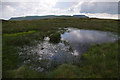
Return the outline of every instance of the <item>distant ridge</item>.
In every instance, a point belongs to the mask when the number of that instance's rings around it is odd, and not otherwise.
[[[82,15],[72,15],[75,17],[86,18],[88,18],[88,16]]]
[[[40,19],[53,18],[57,18],[68,17],[72,17],[85,18],[89,18],[87,16],[83,15],[75,15],[71,16],[67,15],[62,15],[58,16],[54,15],[48,15],[44,16],[31,16],[19,17],[14,17],[9,19],[9,20],[14,21],[25,20],[29,20]]]

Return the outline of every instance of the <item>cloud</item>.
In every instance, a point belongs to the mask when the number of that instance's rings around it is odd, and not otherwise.
[[[81,9],[80,12],[83,13],[105,13],[114,14],[118,14],[118,3],[116,2],[86,2],[81,5]]]
[[[118,14],[114,14],[102,13],[86,13],[84,14],[90,17],[97,18],[95,17],[99,18],[103,18],[104,20],[104,18],[109,19],[118,19],[119,17],[119,15]]]
[[[0,15],[0,18],[7,19],[11,18],[12,17],[26,16],[41,15],[66,15],[81,14],[85,14],[90,15],[95,14],[99,14],[98,17],[101,14],[109,14],[105,16],[107,17],[108,16],[115,15],[117,13],[116,10],[117,6],[116,8],[116,3],[112,4],[112,3],[110,4],[109,2],[103,3],[97,3],[93,1],[98,1],[96,0],[88,0],[90,1],[86,0],[69,0],[68,2],[64,2],[66,1],[64,0],[62,3],[61,0],[38,0],[40,1],[36,0],[18,0],[20,1],[16,0],[4,0],[2,3],[2,9],[1,7],[0,12],[2,12],[2,15]],[[107,1],[109,0],[105,0],[103,1]],[[88,1],[87,3],[85,2]],[[115,1],[117,0],[113,0]],[[110,13],[111,15],[109,15]],[[115,16],[111,16],[113,17]]]
[[[76,3],[76,5],[74,5],[68,9],[70,10],[69,11],[73,12],[73,14],[79,14],[86,15],[90,17],[104,18],[111,19],[118,19],[119,18],[118,15],[118,2],[97,2],[97,0],[92,0],[92,3],[91,1],[87,2],[83,1]],[[104,0],[106,1],[108,0]]]
[[[4,18],[8,18],[16,16],[20,16],[33,15],[38,15],[48,13],[49,15],[50,11],[56,10],[54,8],[53,10],[53,5],[54,7],[56,3],[52,2],[47,2],[47,0],[45,0],[38,3],[36,2],[33,3],[31,2],[24,2],[26,3],[18,2],[3,2],[2,5],[2,10],[1,8],[0,12],[2,12],[2,17]]]
[[[81,1],[84,1],[84,2],[119,2],[119,0],[48,0],[51,1],[51,2],[54,1],[54,2],[81,2]],[[2,2],[39,2],[42,1],[42,0],[2,0]],[[44,1],[44,0],[43,0]]]

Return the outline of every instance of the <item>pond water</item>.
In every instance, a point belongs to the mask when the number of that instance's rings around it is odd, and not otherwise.
[[[62,40],[67,40],[74,50],[76,50],[76,55],[78,55],[84,53],[88,48],[91,44],[99,44],[103,43],[114,42],[116,39],[117,41],[118,36],[110,32],[99,31],[93,30],[86,30],[73,28],[69,28],[64,34],[61,34]]]
[[[104,43],[113,42],[118,39],[118,36],[110,32],[99,31],[91,30],[87,30],[72,28],[67,28],[67,29],[63,34],[62,32],[60,36],[61,40],[59,43],[54,44],[49,42],[50,38],[49,37],[45,37],[43,42],[39,41],[37,45],[35,46],[26,46],[23,48],[21,48],[21,52],[18,54],[24,59],[24,63],[27,64],[29,64],[31,68],[36,70],[43,71],[49,71],[49,69],[52,69],[59,65],[63,64],[64,63],[79,64],[81,60],[80,59],[81,54],[85,53],[88,49],[89,49],[90,45],[95,44],[99,44]]]

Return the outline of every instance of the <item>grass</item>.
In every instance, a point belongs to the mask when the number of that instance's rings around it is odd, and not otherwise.
[[[59,43],[61,39],[61,36],[59,32],[55,32],[57,33],[52,34],[49,36],[50,40],[50,42],[55,43]]]
[[[97,44],[92,46],[87,52],[88,53],[83,54],[82,57],[83,61],[82,64],[84,65],[80,66],[79,66],[71,64],[63,64],[59,66],[55,69],[47,74],[42,73],[40,72],[34,71],[28,68],[28,66],[22,66],[14,70],[8,70],[5,75],[5,76],[9,77],[9,76],[13,78],[118,78],[119,75],[118,74],[119,70],[118,72],[118,41],[117,41],[113,43],[104,43],[100,45]]]
[[[56,69],[47,75],[48,78],[75,78],[79,76],[79,71],[80,73],[79,68],[79,67],[72,65],[68,64],[64,64],[60,66]]]
[[[29,31],[27,32],[22,32],[9,34],[5,34],[2,36],[16,36],[20,35],[33,33],[37,31]]]
[[[30,46],[31,45],[36,45],[35,42],[37,40],[41,40],[42,42],[45,36],[50,36],[53,42],[56,41],[60,42],[58,41],[60,40],[56,40],[56,36],[58,39],[59,35],[58,33],[57,35],[58,29],[59,28],[72,27],[82,29],[98,30],[105,31],[109,31],[117,33],[119,33],[118,30],[118,21],[116,20],[93,19],[85,18],[55,18],[53,19],[45,19],[26,21],[28,20],[20,21],[3,21],[2,24],[2,49],[2,56],[3,78],[38,78],[43,77],[48,78],[52,77],[53,78],[77,78],[105,78],[112,77],[110,78],[117,77],[118,77],[117,72],[118,74],[118,56],[117,58],[118,52],[118,44],[117,42],[111,43],[106,43],[99,45],[94,45],[89,49],[87,53],[83,54],[82,58],[83,60],[83,66],[81,66],[70,64],[64,64],[60,66],[59,66],[54,70],[48,73],[49,74],[40,73],[40,72],[29,69],[27,65],[23,65],[23,61],[19,56],[17,53],[19,52],[19,49],[16,47],[22,47],[26,45]]]
[[[4,70],[5,71],[12,69],[18,68],[21,63],[23,62],[19,57],[18,53],[18,49],[16,49],[16,48],[12,46],[7,46],[9,47],[3,47],[3,49],[2,49],[4,54],[2,55],[3,61],[2,59],[2,64],[3,68],[2,66],[3,70],[2,68],[4,74]],[[19,64],[19,65],[18,66],[18,64]]]
[[[102,30],[116,32],[118,32],[118,21],[116,20],[111,20],[107,19],[109,20],[100,19],[84,18],[55,18],[53,19],[49,19],[45,20],[47,19],[34,20],[26,21],[28,20],[18,21],[3,21],[2,24],[2,30],[3,30],[2,32],[3,34],[8,33],[14,33],[25,32],[33,30],[38,31],[43,31],[41,32],[47,31],[45,32],[52,30],[56,30],[61,27],[61,28],[68,27],[73,27],[83,29],[87,29]]]
[[[11,78],[39,78],[44,77],[45,74],[41,72],[35,71],[31,69],[26,65],[24,65],[22,66],[17,69],[12,70],[8,70],[4,76],[4,77]]]
[[[87,52],[88,53],[86,53],[82,55],[82,59],[84,59],[82,63],[84,64],[81,66],[74,65],[70,64],[64,64],[60,66],[56,69],[50,73],[49,72],[48,77],[55,78],[118,78],[119,74],[117,73],[119,72],[118,69],[118,43],[117,41],[114,43],[104,43],[100,45],[95,45],[90,48]]]
[[[87,73],[86,76],[86,77],[90,77],[94,78],[96,76],[104,78],[104,77],[107,78],[117,78],[118,76],[118,52],[119,54],[118,49],[118,41],[114,42],[116,43],[105,43],[101,45],[95,45],[90,48],[87,53],[83,54],[84,63],[83,61],[84,66],[81,68],[86,71],[83,71]]]

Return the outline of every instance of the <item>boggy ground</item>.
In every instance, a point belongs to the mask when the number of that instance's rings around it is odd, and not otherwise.
[[[86,53],[82,55],[82,59],[83,61],[81,66],[76,65],[72,64],[65,64],[58,66],[52,71],[51,71],[47,74],[29,69],[28,65],[24,65],[22,60],[17,53],[19,52],[19,49],[16,47],[22,47],[25,45],[36,45],[34,41],[36,40],[40,40],[43,41],[43,38],[46,36],[50,36],[50,34],[54,34],[57,33],[56,37],[59,37],[59,34],[56,32],[60,29],[58,28],[72,27],[82,29],[87,29],[98,30],[115,32],[115,33],[119,34],[118,30],[118,21],[116,20],[98,19],[80,18],[56,18],[52,19],[46,19],[34,20],[26,21],[28,20],[20,21],[2,21],[2,54],[3,74],[3,78],[51,78],[49,77],[56,78],[81,78],[109,78],[109,77],[113,78],[117,78],[118,76],[118,42],[119,40],[113,43],[104,43],[100,45],[93,45]],[[52,38],[53,42],[57,39]]]

